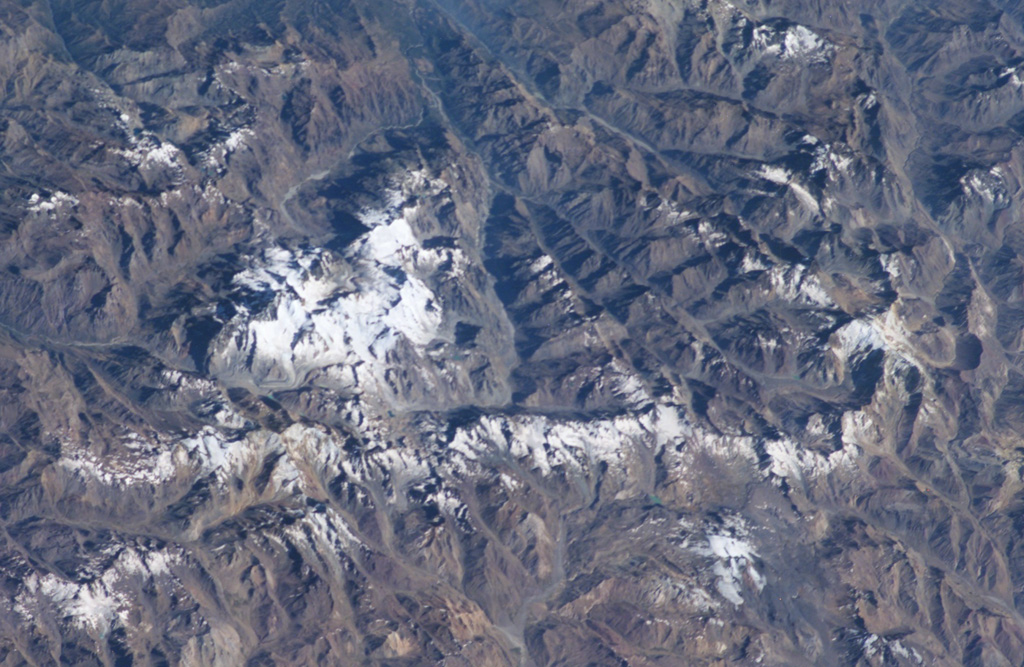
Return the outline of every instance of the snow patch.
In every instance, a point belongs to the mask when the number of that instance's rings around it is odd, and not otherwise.
[[[895,655],[919,664],[924,664],[923,658],[916,649],[906,647],[900,639],[889,640],[874,634],[868,634],[861,641],[861,646],[865,655],[870,658],[877,656],[883,659],[891,660]]]
[[[769,265],[764,261],[760,255],[748,251],[744,256],[741,265],[741,272],[746,273],[765,270],[769,268]]]
[[[771,165],[762,165],[756,173],[756,176],[780,185],[787,185],[801,204],[816,214],[820,213],[820,207],[814,195],[805,187],[796,181],[790,171],[782,167]]]
[[[312,511],[305,514],[300,521],[288,527],[285,532],[289,534],[301,544],[307,541],[307,531],[311,534],[316,544],[320,546],[319,553],[353,553],[366,548],[363,542],[352,531],[343,517],[331,507],[325,506],[323,511]]]
[[[836,331],[833,336],[838,347],[838,351],[845,360],[854,354],[884,347],[884,341],[878,329],[871,320],[860,319],[851,321]]]
[[[795,181],[790,181],[788,185],[801,204],[805,206],[809,210],[816,214],[820,214],[820,207],[815,197],[803,186]]]
[[[767,25],[759,25],[753,30],[752,47],[763,56],[775,56],[785,60],[793,60],[800,59],[813,63],[825,62],[834,49],[833,45],[827,42],[815,32],[803,25],[794,25],[781,32]]]
[[[1004,181],[1002,171],[996,167],[989,170],[973,170],[960,179],[961,188],[965,196],[979,198],[999,208],[1003,208],[1008,205],[1009,199],[1006,185]]]
[[[783,58],[790,59],[805,57],[810,57],[814,60],[823,60],[830,48],[818,35],[803,25],[795,25],[787,29],[785,33]]]
[[[783,300],[818,307],[831,307],[835,305],[829,294],[816,276],[808,272],[805,266],[798,264],[794,265],[781,265],[773,267],[766,273],[769,290],[772,295]]]
[[[232,131],[223,143],[224,148],[227,153],[233,152],[246,145],[247,141],[256,135],[253,131],[247,128],[243,128]]]
[[[1009,80],[1010,85],[1017,89],[1024,88],[1024,78],[1021,77],[1021,73],[1019,68],[1004,68],[999,75],[1001,77],[1009,77],[1008,82]]]
[[[818,452],[801,447],[795,442],[787,438],[765,441],[765,449],[772,461],[767,472],[802,483],[806,479],[824,477],[839,468],[851,468],[860,454],[859,448],[852,444],[845,444],[843,448],[826,456]]]
[[[763,165],[757,174],[761,177],[777,184],[786,184],[790,181],[791,173],[786,169],[782,167],[770,165]]]
[[[75,197],[65,192],[57,191],[45,199],[41,195],[33,193],[28,200],[28,211],[36,213],[40,212],[53,213],[64,208],[78,206],[79,200]]]
[[[177,146],[159,139],[152,135],[145,135],[140,139],[132,138],[132,147],[125,149],[114,149],[114,153],[127,159],[132,166],[147,168],[171,168],[180,170],[181,166],[178,160],[181,151]]]
[[[748,540],[749,532],[744,522],[737,517],[729,517],[717,531],[706,534],[703,543],[691,547],[689,539],[685,544],[689,549],[702,556],[716,558],[711,570],[716,578],[716,588],[721,595],[735,606],[740,606],[745,602],[741,592],[748,585],[761,592],[766,584],[765,578],[756,568],[755,561],[758,557],[757,551]]]

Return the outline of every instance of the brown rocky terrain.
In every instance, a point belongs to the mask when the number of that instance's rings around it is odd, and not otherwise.
[[[1024,454],[1024,192],[1024,10],[1006,1],[586,0],[226,0],[12,0],[0,6],[0,664],[11,665],[1020,665],[1024,659]]]

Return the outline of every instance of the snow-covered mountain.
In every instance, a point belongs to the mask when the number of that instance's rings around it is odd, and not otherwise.
[[[1024,15],[1014,3],[882,0],[854,8],[833,0],[501,2],[490,0],[46,2],[0,6],[0,165],[0,583],[0,661],[5,664],[202,665],[1018,665],[1024,660],[1020,434],[1024,424],[1022,205]]]

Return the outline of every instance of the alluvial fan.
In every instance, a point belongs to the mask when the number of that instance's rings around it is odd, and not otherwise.
[[[763,665],[1021,665],[1024,653],[1024,8],[1009,0],[561,0],[7,0],[0,7],[0,663],[7,665]]]

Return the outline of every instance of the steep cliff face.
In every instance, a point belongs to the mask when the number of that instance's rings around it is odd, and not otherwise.
[[[0,554],[0,657],[8,664],[726,665],[1017,665],[1024,659],[1022,510],[1024,203],[1024,14],[1011,2],[840,2],[391,0],[79,2],[53,0],[0,6]]]

